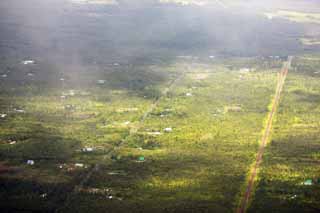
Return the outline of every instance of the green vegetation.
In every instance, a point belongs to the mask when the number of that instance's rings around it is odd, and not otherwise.
[[[320,67],[320,61],[318,57],[302,57],[295,60],[293,67],[289,74],[275,123],[272,138],[265,154],[263,163],[256,192],[249,212],[272,212],[276,211],[283,212],[318,212],[320,208],[319,204],[320,196],[319,192],[320,186],[319,149],[320,151],[319,140],[320,142],[319,133],[320,125],[319,120],[320,110],[319,106],[320,96],[319,84],[320,80],[318,71]]]
[[[2,95],[1,100],[1,112],[9,115],[1,121],[1,137],[0,153],[2,166],[12,172],[1,175],[1,179],[5,185],[5,190],[1,191],[1,199],[8,201],[1,204],[2,209],[22,208],[20,210],[44,211],[55,210],[66,212],[74,211],[83,212],[102,211],[107,208],[109,212],[135,212],[165,211],[169,209],[173,211],[200,211],[205,210],[224,212],[232,212],[236,207],[247,171],[254,159],[270,100],[274,92],[277,68],[267,69],[269,63],[277,67],[279,62],[268,59],[261,63],[253,58],[228,60],[231,66],[224,66],[224,60],[218,60],[214,63],[192,63],[182,60],[168,67],[154,66],[143,66],[132,70],[132,75],[126,75],[122,72],[110,72],[99,78],[108,80],[104,82],[90,83],[84,88],[75,88],[76,83],[66,80],[60,88],[40,89],[43,84],[33,83]],[[84,73],[77,78],[85,82],[96,82],[94,74],[88,75]],[[27,160],[34,160],[35,165],[27,165]],[[242,68],[245,64],[251,68]],[[17,207],[16,202],[23,203]]]
[[[275,89],[277,77],[282,61],[280,57],[257,58],[218,58],[213,62],[182,59],[168,66],[154,65],[143,65],[132,67],[130,76],[125,66],[120,66],[103,74],[81,72],[76,81],[65,75],[63,81],[53,74],[49,81],[56,77],[56,81],[45,85],[43,80],[37,80],[37,71],[33,80],[26,79],[23,85],[11,83],[11,88],[4,79],[1,83],[0,113],[7,116],[1,117],[0,144],[0,179],[2,184],[0,208],[6,211],[14,211],[105,212],[160,212],[170,211],[199,212],[203,211],[232,212],[238,205],[248,171],[255,158],[265,121]],[[274,127],[274,134],[265,154],[257,188],[249,212],[262,212],[271,209],[285,211],[301,210],[316,211],[319,207],[319,169],[317,165],[319,161],[319,122],[317,118],[319,111],[319,74],[320,60],[316,55],[296,58],[289,74]]]
[[[187,212],[234,212],[242,200],[257,155],[261,142],[263,132],[271,126],[267,119],[281,87],[281,77],[288,72],[278,73],[292,54],[295,58],[286,83],[279,111],[271,114],[276,116],[271,142],[267,146],[262,167],[257,174],[258,180],[249,204],[250,212],[276,211],[292,212],[319,211],[319,100],[320,59],[319,48],[319,10],[316,1],[281,0],[276,1],[244,0],[74,0],[31,1],[12,0],[0,2],[0,212],[108,212],[112,213]]]

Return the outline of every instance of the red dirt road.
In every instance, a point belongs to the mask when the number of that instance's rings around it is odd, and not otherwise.
[[[284,63],[283,67],[279,75],[278,80],[277,86],[274,99],[273,98],[272,108],[268,116],[267,125],[260,144],[254,165],[249,175],[249,179],[247,185],[246,190],[244,194],[239,207],[236,212],[238,213],[242,213],[246,212],[248,205],[253,189],[259,168],[262,161],[264,151],[269,139],[270,134],[272,129],[272,126],[273,118],[277,110],[278,105],[281,97],[281,93],[288,73],[289,68],[290,68],[293,57],[289,55],[288,60],[288,61]]]

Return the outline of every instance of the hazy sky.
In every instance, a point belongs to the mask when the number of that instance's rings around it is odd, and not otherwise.
[[[66,61],[63,63],[84,63],[95,61],[101,62],[112,61],[116,59],[127,60],[138,60],[148,57],[157,57],[183,55],[210,55],[214,54],[235,55],[284,55],[302,50],[299,39],[307,29],[305,26],[282,19],[269,20],[257,10],[258,6],[283,5],[284,0],[276,4],[256,3],[262,1],[245,1],[249,9],[225,8],[216,4],[209,6],[197,6],[151,5],[149,0],[141,1],[119,1],[120,5],[86,4],[73,3],[69,0],[1,0],[0,5],[0,25],[1,29],[0,42],[0,53],[18,55],[16,56],[30,55],[34,57],[45,57],[55,60]],[[131,2],[128,5],[122,2]],[[228,6],[231,1],[226,1]]]

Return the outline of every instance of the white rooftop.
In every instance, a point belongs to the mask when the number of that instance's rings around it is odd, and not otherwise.
[[[33,64],[36,62],[33,60],[24,60],[26,61],[22,61],[23,66],[24,65],[28,65]]]

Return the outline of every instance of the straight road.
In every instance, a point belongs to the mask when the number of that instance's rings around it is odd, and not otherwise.
[[[242,213],[246,212],[251,195],[253,191],[253,189],[260,165],[261,164],[265,148],[269,140],[270,134],[272,130],[272,124],[274,116],[276,113],[281,96],[281,95],[284,85],[293,57],[289,56],[287,61],[283,63],[283,67],[279,75],[278,80],[275,96],[272,103],[272,108],[268,116],[267,125],[264,132],[256,158],[254,165],[249,174],[249,181],[248,179],[246,190],[244,194],[239,207],[236,212],[238,213]]]

